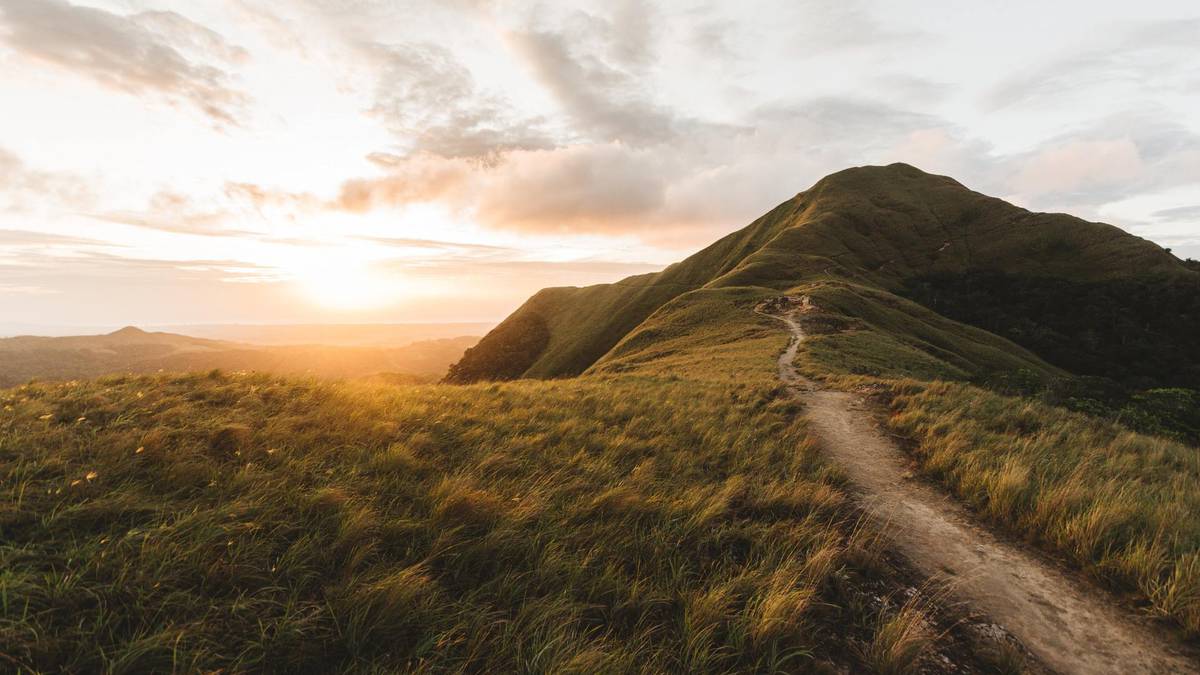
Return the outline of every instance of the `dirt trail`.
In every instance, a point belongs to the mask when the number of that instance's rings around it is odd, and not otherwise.
[[[781,316],[771,315],[787,323],[794,337],[779,361],[779,375],[805,404],[811,427],[832,459],[843,468],[862,495],[863,506],[870,514],[887,523],[889,538],[924,576],[948,578],[954,594],[971,608],[984,614],[1019,640],[1045,666],[1064,674],[1200,673],[1195,656],[1186,656],[1139,618],[1118,608],[1111,600],[1030,553],[999,539],[972,522],[970,514],[944,493],[909,479],[904,454],[879,431],[866,404],[854,394],[823,389],[798,374],[792,364],[804,334],[793,310]]]

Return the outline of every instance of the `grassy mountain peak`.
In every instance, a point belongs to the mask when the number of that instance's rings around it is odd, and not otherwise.
[[[896,297],[915,281],[939,276],[994,272],[1025,278],[1058,279],[1079,283],[1103,283],[1121,279],[1195,279],[1200,277],[1164,249],[1113,226],[1061,214],[1035,213],[971,190],[951,178],[930,174],[907,164],[851,168],[829,175],[748,225],[658,273],[635,276],[614,283],[578,288],[548,288],[534,295],[450,370],[449,382],[574,376],[597,364],[656,313],[697,290],[748,287],[777,292],[820,282],[829,301],[861,320],[884,322],[891,334],[949,366],[944,371],[962,375],[1018,366],[1043,373],[1055,370],[1036,357],[1004,340],[978,348],[953,335],[964,329]],[[993,339],[972,334],[966,341],[991,343]]]

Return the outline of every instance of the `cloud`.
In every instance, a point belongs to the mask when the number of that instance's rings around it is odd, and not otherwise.
[[[52,295],[61,293],[62,291],[37,286],[0,284],[0,295]]]
[[[268,229],[286,223],[296,223],[307,214],[319,211],[327,207],[324,201],[307,192],[296,192],[250,183],[229,181],[225,183],[221,192],[204,196],[187,194],[169,190],[161,190],[150,196],[145,207],[137,210],[86,211],[80,214],[95,219],[149,229],[180,234],[223,237],[236,236],[249,236],[261,239],[263,234],[256,226]],[[243,225],[242,229],[235,228],[235,224]]]
[[[75,207],[85,207],[94,201],[96,196],[90,186],[83,178],[72,173],[40,170],[29,166],[18,156],[0,146],[0,210],[12,212],[26,212],[38,207],[58,206]]]
[[[455,257],[436,257],[418,260],[402,259],[387,261],[381,265],[381,269],[398,272],[411,276],[442,277],[448,275],[496,279],[519,279],[524,283],[540,287],[548,284],[561,283],[564,278],[579,283],[599,283],[638,274],[661,271],[664,266],[648,263],[582,260],[573,261],[517,260],[465,260]]]
[[[654,211],[661,207],[674,162],[647,151],[640,151],[617,143],[577,145],[551,150],[510,151],[492,165],[480,165],[462,160],[420,156],[394,164],[387,176],[346,181],[332,207],[354,212],[419,203],[439,202],[459,211],[467,211],[482,223],[496,228],[529,232],[590,233],[620,233],[649,226]]]
[[[478,199],[477,214],[483,222],[507,228],[530,231],[608,233],[626,231],[642,226],[652,213],[663,206],[670,173],[669,161],[651,153],[628,148],[617,144],[571,146],[557,151],[513,153],[501,169],[496,171]]]
[[[248,61],[250,57],[249,52],[243,47],[229,43],[222,35],[179,14],[171,11],[145,11],[129,17],[132,22],[158,35],[176,48],[193,53],[206,54],[218,60],[230,63],[242,63]]]
[[[1107,188],[1111,185],[1136,180],[1145,169],[1138,147],[1130,138],[1108,140],[1076,140],[1042,149],[1026,161],[1011,182],[1012,187],[1025,195],[1034,197],[1046,194],[1079,192],[1086,189]]]
[[[598,56],[578,53],[579,42],[560,32],[530,30],[510,32],[507,37],[510,47],[523,59],[534,75],[554,96],[574,123],[573,129],[587,138],[598,142],[619,141],[633,145],[660,144],[674,138],[679,134],[679,120],[670,111],[647,100],[648,94],[636,76],[608,63]]]
[[[248,204],[262,216],[263,209],[272,208],[290,209],[296,211],[312,211],[320,208],[322,203],[320,199],[308,192],[297,192],[251,183],[231,181],[225,183],[223,192],[226,199],[236,204]]]
[[[1089,126],[1049,140],[1032,151],[993,159],[994,173],[1006,171],[1009,176],[1003,185],[1030,208],[1078,211],[1077,216],[1094,217],[1103,205],[1121,201],[1135,195],[1161,193],[1176,187],[1192,185],[1200,171],[1200,135],[1177,121],[1158,112],[1141,114],[1121,114],[1102,119]]]
[[[368,241],[384,246],[406,249],[414,249],[431,251],[464,253],[478,256],[509,255],[517,253],[516,249],[508,247],[413,238],[362,236],[356,239]]]
[[[422,152],[442,157],[493,160],[500,153],[516,149],[535,149],[553,147],[553,143],[539,127],[541,119],[519,115],[501,96],[480,92],[470,71],[457,61],[449,50],[438,45],[409,43],[396,45],[371,44],[366,49],[380,72],[372,113],[379,116],[390,130],[406,142],[411,152]]]
[[[230,230],[225,226],[230,213],[222,209],[199,209],[192,198],[177,192],[161,191],[152,196],[146,209],[141,211],[124,210],[86,213],[82,214],[99,220],[171,233],[207,236],[225,236],[249,233]]]
[[[101,240],[42,232],[23,230],[0,229],[0,247],[33,247],[56,246],[99,246],[110,247],[118,245]]]
[[[228,43],[216,33],[173,12],[150,12],[132,15],[121,15],[94,8],[73,5],[62,0],[0,0],[2,39],[13,49],[24,56],[71,70],[109,87],[135,95],[154,93],[176,104],[181,102],[194,107],[219,124],[235,125],[248,97],[231,87],[229,73],[213,65],[188,58],[184,51],[210,61],[237,61],[245,58],[245,50]]]
[[[479,172],[478,166],[461,159],[450,159],[424,155],[420,155],[410,158],[397,158],[392,162],[388,175],[377,178],[358,178],[345,181],[342,185],[338,196],[330,206],[352,212],[363,212],[382,207],[401,206],[416,203],[443,201],[453,204],[461,202],[470,191],[469,185]]]
[[[793,0],[784,6],[794,14],[782,20],[795,27],[796,34],[792,41],[798,52],[810,55],[814,53],[866,48],[881,48],[877,53],[888,54],[897,44],[919,40],[926,44],[935,39],[932,35],[916,30],[900,28],[895,21],[885,21],[875,17],[868,9],[869,4],[858,0],[806,0],[798,3]]]
[[[542,11],[502,33],[509,50],[524,64],[531,76],[553,96],[569,122],[567,137],[572,142],[608,143],[618,142],[637,147],[677,141],[680,137],[723,127],[706,123],[679,108],[663,105],[655,100],[662,45],[669,36],[694,45],[722,45],[721,31],[730,24],[693,16],[694,11],[683,12],[686,25],[679,36],[667,35],[672,17],[665,8],[639,0],[622,0],[601,4],[602,11],[570,10],[563,12]]]
[[[47,252],[27,252],[16,262],[0,262],[0,282],[16,273],[28,278],[32,270],[47,278],[87,279],[92,278],[124,278],[138,276],[146,272],[176,271],[183,278],[210,277],[236,281],[256,280],[265,281],[276,281],[280,273],[276,268],[242,260],[201,258],[193,259],[175,259],[129,256],[94,249],[76,251],[69,257]]]
[[[1135,85],[1143,96],[1150,90],[1161,87],[1172,88],[1182,80],[1195,79],[1200,73],[1200,18],[1145,23],[1127,28],[1122,33],[1103,42],[1001,82],[984,99],[985,104],[993,110],[1039,101],[1060,100],[1066,95],[1076,91],[1116,84]]]
[[[534,233],[631,235],[677,247],[689,247],[751,220],[769,206],[791,196],[834,168],[898,160],[895,149],[916,132],[939,133],[956,151],[963,143],[951,125],[937,118],[857,99],[825,98],[805,103],[765,107],[748,114],[740,127],[698,125],[695,132],[671,144],[640,146],[619,142],[581,142],[553,149],[509,151],[493,164],[484,167],[464,161],[426,156],[407,158],[383,154],[374,160],[386,175],[347,181],[333,207],[357,211],[435,201],[461,211],[492,228]],[[968,143],[972,153],[980,149]]]
[[[143,210],[118,210],[99,212],[88,212],[81,214],[95,219],[170,233],[204,236],[258,236],[258,232],[230,227],[232,222],[244,222],[247,208],[260,220],[267,220],[261,209],[270,206],[289,206],[309,204],[306,199],[316,203],[316,199],[307,195],[277,192],[250,183],[226,183],[223,196],[201,199],[178,192],[166,190],[154,193]]]
[[[1177,207],[1156,211],[1151,215],[1157,220],[1171,222],[1196,223],[1200,224],[1200,205],[1188,205],[1190,206]]]

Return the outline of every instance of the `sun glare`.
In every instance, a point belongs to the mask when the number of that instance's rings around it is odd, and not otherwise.
[[[316,262],[296,271],[297,282],[305,294],[315,303],[327,309],[350,311],[372,309],[384,306],[400,297],[403,293],[397,281],[375,271],[369,260],[336,260]]]

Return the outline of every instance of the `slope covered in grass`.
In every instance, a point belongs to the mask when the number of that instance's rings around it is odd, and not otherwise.
[[[539,292],[466,355],[450,381],[461,382],[519,377],[555,377],[576,375],[604,359],[605,355],[669,302],[697,289],[758,288],[778,292],[822,281],[842,281],[859,289],[860,303],[874,305],[870,312],[878,317],[902,301],[893,294],[909,289],[913,280],[939,275],[963,275],[981,270],[998,271],[1021,278],[1065,279],[1081,283],[1136,279],[1146,284],[1200,284],[1200,276],[1160,247],[1110,226],[1059,214],[1033,213],[968,189],[950,178],[931,175],[904,164],[882,167],[860,167],[832,174],[743,229],[657,274],[643,275],[615,283],[584,288],[552,288]],[[897,320],[888,328],[893,338],[932,345],[961,373],[1004,368],[1017,361],[1030,361],[1030,353],[1006,341],[992,341],[990,357],[981,362],[975,346],[961,343],[962,330],[945,322]],[[521,354],[520,368],[513,368],[513,354]],[[538,327],[537,331],[517,330],[517,324]],[[1034,370],[1048,370],[1039,360]],[[511,339],[528,333],[529,339]]]
[[[887,423],[894,432],[912,438],[914,454],[925,474],[940,481],[981,514],[1065,557],[1097,578],[1123,590],[1136,591],[1153,612],[1175,619],[1194,635],[1200,635],[1200,483],[1200,453],[1177,442],[1134,433],[1126,428],[1031,400],[1000,396],[976,387],[947,383],[900,382],[889,385],[892,414]]]
[[[1185,388],[1195,381],[1200,273],[1163,249],[1113,227],[1058,214],[1031,213],[904,165],[852,169],[831,175],[746,228],[661,273],[638,278],[633,284],[543,291],[512,319],[537,314],[553,348],[526,353],[530,366],[518,375],[540,377],[576,374],[647,373],[666,376],[720,362],[719,376],[736,381],[756,367],[743,349],[770,342],[779,323],[753,313],[759,302],[782,295],[807,299],[802,321],[807,336],[796,362],[805,375],[839,386],[870,385],[906,393],[896,399],[895,431],[912,436],[918,459],[931,475],[986,515],[1118,587],[1139,593],[1147,606],[1195,632],[1200,602],[1197,551],[1200,547],[1200,480],[1195,450],[1170,439],[1197,439],[1196,392]],[[474,350],[477,376],[487,377],[488,339]],[[613,316],[634,296],[640,299],[637,312]],[[1023,399],[946,381],[976,382]],[[689,280],[677,286],[654,285],[670,276]],[[597,332],[596,315],[607,327]]]
[[[820,462],[793,404],[778,394],[770,366],[785,336],[761,329],[752,313],[749,323],[730,322],[728,339],[753,330],[757,338],[716,361],[685,349],[669,375],[637,374],[497,385],[401,387],[288,380],[253,374],[105,378],[94,382],[28,385],[0,393],[0,652],[8,665],[29,672],[267,671],[728,672],[903,670],[915,666],[942,631],[905,599],[880,601],[901,588],[869,530],[860,528],[835,474]],[[719,373],[738,370],[739,383]]]

